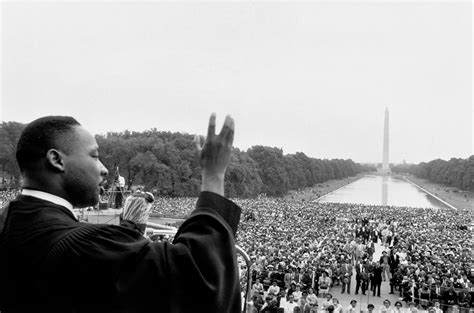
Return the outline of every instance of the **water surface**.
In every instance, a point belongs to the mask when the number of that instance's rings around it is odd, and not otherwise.
[[[426,193],[414,185],[408,182],[403,179],[390,176],[374,175],[367,175],[360,179],[328,194],[320,199],[320,202],[353,203],[357,203],[373,205],[386,205],[399,206],[420,207],[447,208],[444,204],[432,196]]]

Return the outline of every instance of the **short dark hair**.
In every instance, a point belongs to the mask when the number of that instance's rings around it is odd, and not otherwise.
[[[72,117],[64,116],[47,116],[35,120],[28,124],[22,132],[17,144],[16,158],[21,171],[30,170],[35,168],[40,160],[45,156],[47,151],[52,148],[56,148],[58,138],[76,126],[80,126],[80,123]]]

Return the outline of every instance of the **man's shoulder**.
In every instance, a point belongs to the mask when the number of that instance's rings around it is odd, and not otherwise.
[[[10,202],[7,215],[7,220],[12,220],[17,227],[31,227],[50,226],[50,223],[71,224],[78,223],[71,212],[66,208],[60,205],[44,200],[29,196],[19,195],[16,199]],[[7,224],[13,224],[12,222]]]

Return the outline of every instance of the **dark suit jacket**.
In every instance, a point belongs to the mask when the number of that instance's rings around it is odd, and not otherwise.
[[[378,283],[382,282],[382,268],[380,267],[374,267],[373,269],[373,273],[372,280],[374,283]]]
[[[214,193],[202,192],[198,200],[196,209],[178,230],[173,244],[153,242],[143,238],[139,232],[121,226],[78,223],[70,211],[63,207],[37,198],[21,195],[9,204],[6,221],[0,236],[0,308],[1,312],[209,312],[240,312],[240,290],[234,238],[240,215],[240,208],[228,200]]]
[[[341,266],[341,270],[343,275],[348,274],[350,276],[352,276],[353,268],[351,264],[349,263],[343,263]],[[347,265],[347,270],[346,268]]]

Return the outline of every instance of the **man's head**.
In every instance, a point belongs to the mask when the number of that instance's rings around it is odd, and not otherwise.
[[[25,186],[54,194],[64,198],[76,207],[84,207],[94,205],[99,201],[100,184],[104,181],[104,177],[108,174],[107,170],[99,160],[98,148],[95,138],[72,117],[58,116],[47,116],[36,120],[27,125],[21,135],[17,145],[16,158],[25,181]]]
[[[395,304],[395,306],[399,311],[402,307],[402,303],[400,301],[396,301]]]

